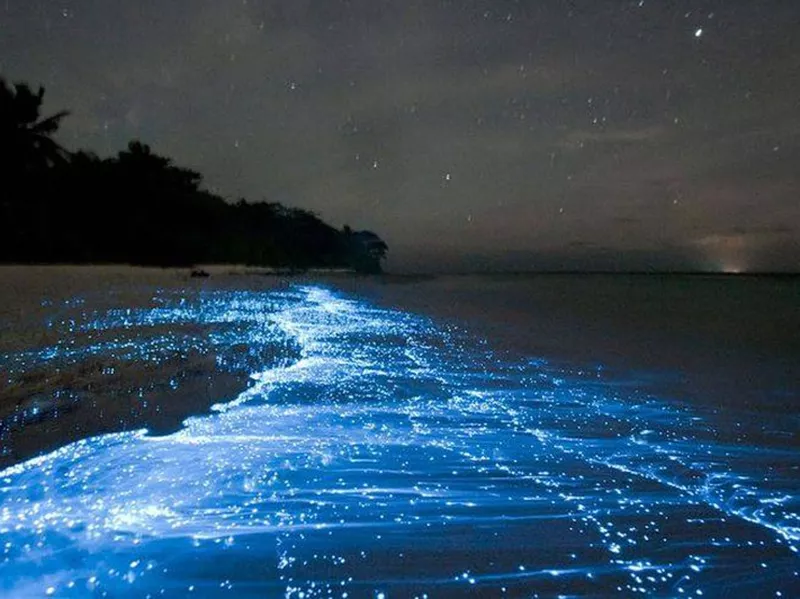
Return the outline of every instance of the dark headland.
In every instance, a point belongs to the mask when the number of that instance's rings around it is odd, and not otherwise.
[[[0,77],[0,166],[4,188],[0,201],[0,263],[35,264],[123,264],[157,266],[186,266],[211,263],[265,266],[296,272],[311,268],[348,269],[364,273],[379,273],[388,247],[374,232],[332,227],[310,211],[273,202],[229,201],[203,187],[202,174],[174,164],[170,158],[158,154],[136,139],[114,157],[101,158],[89,151],[69,151],[53,140],[62,120],[68,116],[66,110],[44,118],[41,114],[44,88],[35,91],[25,83],[9,84]]]

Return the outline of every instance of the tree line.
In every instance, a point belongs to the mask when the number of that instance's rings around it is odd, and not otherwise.
[[[207,263],[233,263],[301,270],[309,268],[349,268],[361,272],[380,272],[388,247],[371,231],[354,231],[347,227],[336,229],[311,212],[273,202],[249,202],[243,199],[232,203],[204,188],[201,173],[175,165],[170,158],[156,154],[141,141],[131,141],[126,149],[107,159],[86,151],[69,152],[52,139],[67,111],[44,117],[40,114],[45,89],[32,90],[26,83],[8,84],[0,77],[0,246],[0,263],[123,263],[139,265],[180,266]]]

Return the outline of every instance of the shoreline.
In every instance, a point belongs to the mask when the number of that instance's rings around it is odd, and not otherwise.
[[[594,370],[601,381],[630,382],[643,392],[657,392],[674,400],[710,402],[709,396],[746,409],[782,410],[796,416],[797,406],[790,380],[800,380],[800,351],[786,340],[773,349],[759,322],[737,348],[731,341],[726,321],[704,313],[684,313],[683,321],[672,313],[660,313],[668,306],[680,316],[694,301],[691,293],[677,293],[648,278],[651,288],[624,290],[631,305],[624,311],[617,304],[619,290],[596,286],[596,277],[354,275],[349,273],[316,272],[287,276],[217,266],[204,279],[191,278],[187,269],[99,266],[0,267],[0,280],[6,283],[0,308],[0,469],[81,438],[123,430],[150,428],[157,435],[180,429],[187,417],[209,413],[209,407],[227,399],[233,399],[248,387],[251,372],[245,365],[233,373],[217,367],[218,355],[208,349],[195,354],[166,356],[161,361],[136,365],[129,360],[87,356],[67,366],[43,363],[11,378],[9,357],[21,351],[55,347],[73,335],[71,344],[97,342],[99,332],[77,339],[63,323],[80,314],[101,315],[111,310],[152,308],[153,297],[160,291],[178,296],[206,291],[280,291],[302,284],[324,284],[382,307],[420,313],[444,327],[454,326],[484,340],[493,350],[526,359],[541,359],[557,369]],[[160,330],[114,328],[111,338],[140,342],[147,339],[147,334],[176,335],[202,341],[214,330],[200,323],[185,323]],[[765,401],[769,385],[784,379],[787,395],[773,405]],[[18,406],[39,411],[23,420],[9,421]],[[741,326],[747,310],[738,317],[727,315],[733,329]],[[581,291],[590,297],[564,297],[565,288]],[[775,382],[762,377],[771,361]],[[707,288],[726,283],[718,278],[708,279]],[[761,356],[761,362],[749,363],[748,351]],[[635,376],[643,371],[655,376],[649,381]],[[742,297],[727,297],[730,305],[741,303]],[[790,335],[792,319],[785,323],[785,335]],[[788,347],[793,351],[784,357],[779,348]],[[668,330],[663,319],[674,322]]]
[[[0,282],[5,282],[0,315],[0,470],[80,439],[108,433],[145,429],[155,436],[180,430],[188,417],[209,414],[212,405],[233,399],[249,387],[253,367],[266,366],[291,354],[290,347],[250,348],[237,343],[228,330],[237,323],[191,321],[136,322],[137,316],[161,309],[156,298],[196,297],[204,290],[242,288],[241,281],[226,281],[213,287],[204,280],[192,279],[184,269],[129,269],[125,267],[45,267],[0,269]],[[279,282],[256,278],[246,287],[266,290],[287,287]]]
[[[641,374],[653,379],[642,388],[677,401],[714,405],[718,409],[732,407],[783,412],[800,417],[796,383],[800,378],[800,340],[793,331],[800,330],[800,308],[793,299],[800,296],[800,279],[727,275],[710,277],[598,275],[531,275],[444,276],[415,279],[407,284],[370,280],[338,281],[342,289],[387,308],[401,309],[429,316],[442,325],[465,329],[497,351],[522,359],[540,359],[552,365],[578,371],[600,369],[614,380],[631,380],[641,385]]]

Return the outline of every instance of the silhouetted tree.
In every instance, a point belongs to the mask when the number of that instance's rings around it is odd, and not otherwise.
[[[382,272],[382,262],[385,258],[388,251],[388,246],[378,235],[370,231],[353,231],[349,226],[345,225],[342,232],[344,237],[349,265],[357,272],[375,274]]]
[[[0,261],[93,263],[106,262],[158,265],[185,265],[208,262],[273,266],[295,270],[313,267],[352,267],[362,272],[380,272],[387,245],[372,232],[338,231],[307,210],[267,202],[249,203],[242,199],[233,204],[202,188],[202,176],[196,171],[174,165],[172,159],[153,152],[149,146],[136,139],[114,157],[102,159],[86,150],[70,154],[51,139],[66,112],[42,119],[40,113],[44,89],[34,93],[25,83],[9,87],[0,79],[0,162],[6,194],[0,197]]]
[[[68,112],[62,111],[45,118],[41,117],[41,107],[45,90],[41,86],[35,94],[26,83],[17,83],[10,86],[0,77],[0,163],[5,171],[18,174],[40,171],[57,163],[65,161],[68,154],[52,137]]]
[[[21,83],[10,85],[0,77],[0,224],[0,257],[7,259],[43,260],[51,243],[50,232],[54,225],[45,198],[49,197],[48,191],[50,187],[49,172],[54,165],[63,163],[69,154],[52,138],[66,112],[60,112],[44,119],[40,113],[45,89],[40,87],[35,94],[28,85]]]

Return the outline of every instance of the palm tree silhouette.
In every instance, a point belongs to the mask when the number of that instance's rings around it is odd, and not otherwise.
[[[10,86],[0,77],[0,167],[13,175],[31,174],[54,165],[65,162],[69,154],[65,149],[52,139],[67,111],[61,111],[49,117],[41,118],[41,107],[45,90],[41,86],[35,94],[26,83],[16,83]]]

